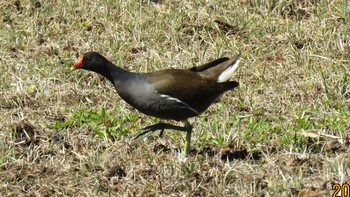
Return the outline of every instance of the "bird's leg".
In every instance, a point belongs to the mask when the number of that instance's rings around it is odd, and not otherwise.
[[[148,126],[138,131],[130,137],[130,138],[134,140],[138,139],[142,139],[147,136],[146,134],[160,130],[160,135],[158,136],[162,137],[165,129],[169,129],[174,130],[186,132],[186,139],[184,148],[184,152],[186,156],[189,154],[190,150],[191,143],[192,125],[187,121],[189,120],[187,120],[181,121],[184,123],[184,127],[177,126],[161,122],[153,125]]]
[[[164,129],[161,129],[159,136],[161,139],[164,135]]]
[[[190,150],[191,138],[192,128],[193,128],[191,124],[187,121],[189,120],[186,120],[182,122],[186,125],[184,127],[186,130],[186,139],[184,148],[184,152],[186,156],[189,154]]]
[[[162,136],[164,131],[164,129],[169,129],[181,131],[187,132],[188,129],[186,127],[182,127],[169,124],[161,122],[156,124],[148,126],[138,131],[129,138],[131,138],[135,140],[141,138],[139,137],[143,136],[141,139],[147,136],[145,135],[149,133],[151,132],[154,132],[158,130],[161,130],[160,136]]]

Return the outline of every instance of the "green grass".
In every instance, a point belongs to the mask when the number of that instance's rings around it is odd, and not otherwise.
[[[96,2],[88,0],[84,1],[16,1],[0,3],[0,120],[0,196],[32,195],[69,196],[113,196],[117,195],[134,196],[200,195],[219,196],[313,196],[325,196],[333,193],[332,184],[348,182],[349,173],[350,89],[349,77],[350,69],[350,22],[349,2],[344,0],[326,1],[208,1],[124,1],[120,2],[105,0]],[[178,151],[183,146],[185,134],[166,130],[164,138],[153,135],[133,144],[126,136],[159,120],[139,113],[122,101],[108,81],[93,73],[82,71],[69,72],[70,68],[83,52],[97,51],[119,66],[137,72],[147,72],[169,68],[188,68],[221,57],[241,53],[242,62],[233,79],[240,82],[240,87],[226,94],[203,114],[190,120],[194,127],[192,143],[193,152],[186,158]]]
[[[122,136],[128,135],[129,131],[132,130],[132,126],[124,125],[130,122],[131,123],[135,123],[138,119],[138,115],[130,113],[121,115],[115,114],[107,114],[105,108],[103,108],[98,111],[91,109],[82,109],[73,113],[67,120],[61,120],[54,122],[51,128],[59,130],[64,129],[71,127],[76,127],[81,128],[87,126],[90,130],[95,132],[98,137],[107,138],[111,138],[115,140],[120,140]],[[120,111],[119,107],[115,107],[113,111]]]

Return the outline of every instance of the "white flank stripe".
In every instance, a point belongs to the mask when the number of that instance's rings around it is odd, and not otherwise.
[[[240,59],[237,59],[239,60],[235,60],[237,61],[232,65],[219,75],[217,82],[225,82],[229,80],[233,75],[234,72],[237,68],[240,62]]]
[[[189,109],[199,115],[200,113],[196,110],[194,109],[184,102],[176,98],[169,96],[170,95],[161,94],[157,93],[163,98],[165,98],[169,100],[175,101],[182,104]]]

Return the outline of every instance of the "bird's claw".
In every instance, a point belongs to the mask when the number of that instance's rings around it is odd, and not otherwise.
[[[148,136],[149,134],[158,130],[161,130],[159,137],[162,137],[164,134],[164,128],[160,128],[158,124],[154,124],[156,125],[151,125],[137,131],[135,133],[129,137],[129,139],[134,140],[141,140]]]

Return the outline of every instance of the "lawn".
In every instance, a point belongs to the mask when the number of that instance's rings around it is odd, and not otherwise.
[[[115,1],[109,0],[53,1],[18,0],[0,2],[0,196],[330,196],[345,191],[342,195],[349,196],[350,154],[350,5],[349,0],[305,0],[195,1]],[[97,51],[122,68],[137,72],[148,72],[170,68],[189,68],[222,57],[230,57],[241,53],[241,63],[233,78],[240,83],[239,88],[226,93],[203,114],[189,120],[194,126],[192,137],[192,151],[186,158],[181,150],[185,140],[184,133],[167,130],[161,139],[157,133],[139,141],[131,141],[127,136],[148,125],[158,123],[158,119],[141,114],[123,101],[109,82],[95,73],[80,70],[71,72],[70,68],[78,59],[86,51]]]

